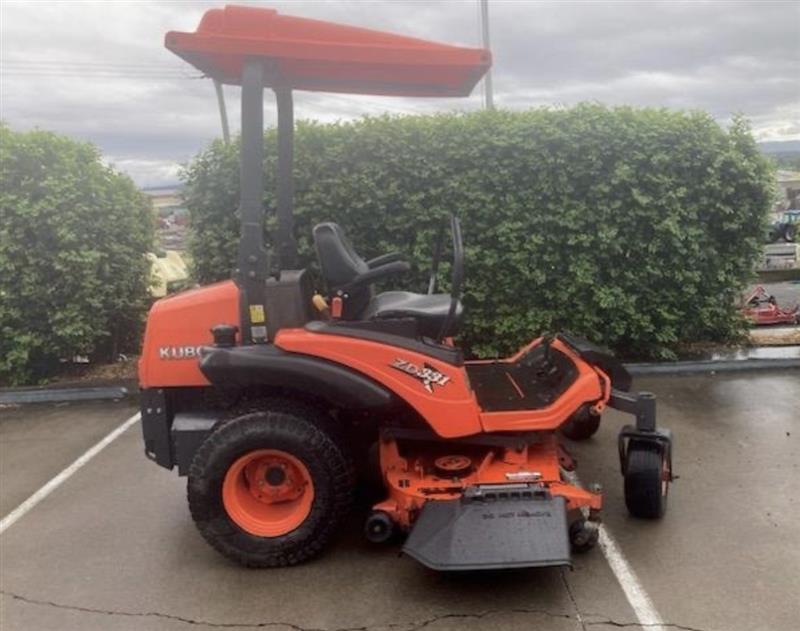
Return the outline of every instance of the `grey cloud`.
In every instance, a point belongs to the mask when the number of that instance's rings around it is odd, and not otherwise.
[[[800,4],[788,2],[537,2],[490,0],[496,100],[500,106],[515,108],[573,103],[588,100],[617,104],[703,109],[724,123],[737,111],[749,116],[759,137],[773,139],[800,138],[800,37]],[[44,127],[97,143],[110,161],[145,185],[174,180],[178,163],[184,162],[219,133],[219,119],[210,81],[187,78],[198,73],[162,47],[166,30],[194,30],[204,10],[224,4],[220,2],[49,2],[0,4],[0,51],[2,55],[2,118],[14,128]],[[448,42],[479,45],[477,1],[282,1],[259,3],[286,13],[353,24]],[[297,117],[328,121],[384,112],[406,113],[480,108],[480,89],[468,99],[408,99],[312,94],[297,95]],[[238,129],[236,89],[226,89],[232,129]],[[63,76],[50,76],[54,59],[70,70]],[[275,122],[271,107],[266,108],[267,125]]]

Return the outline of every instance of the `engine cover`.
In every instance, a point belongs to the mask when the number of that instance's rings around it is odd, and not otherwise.
[[[148,316],[141,357],[139,363],[139,379],[141,388],[205,386],[210,383],[199,370],[200,348],[213,344],[211,328],[218,324],[239,324],[239,290],[233,281],[226,281],[205,287],[189,290],[157,301],[152,307]]]

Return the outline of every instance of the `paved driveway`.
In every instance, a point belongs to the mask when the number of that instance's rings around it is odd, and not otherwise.
[[[694,629],[704,631],[751,631],[795,628],[800,611],[800,552],[795,529],[800,520],[800,372],[793,373],[641,379],[637,386],[659,394],[659,420],[676,431],[676,471],[681,477],[673,488],[668,515],[662,522],[641,522],[625,516],[614,439],[624,416],[610,413],[596,438],[574,448],[583,482],[600,481],[607,492],[605,524],[621,555],[610,559],[635,574],[632,585],[598,548],[576,559],[575,570],[548,569],[453,575],[436,574],[397,554],[398,548],[372,547],[360,538],[362,515],[355,515],[333,549],[315,562],[282,570],[246,570],[227,562],[207,546],[196,533],[185,504],[185,481],[143,459],[138,425],[124,433],[0,536],[0,627],[5,631],[28,629],[180,630],[226,628],[237,629],[391,631],[477,629],[532,629],[559,630],[641,628],[630,602],[637,604],[637,593],[659,611],[665,629]],[[103,403],[0,411],[0,468],[3,516],[135,411],[131,405]]]

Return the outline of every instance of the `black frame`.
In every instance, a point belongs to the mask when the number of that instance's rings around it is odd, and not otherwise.
[[[656,396],[650,392],[628,393],[613,389],[608,404],[615,409],[634,415],[636,419],[636,425],[627,424],[623,427],[618,436],[618,448],[621,472],[625,476],[627,469],[628,451],[631,440],[650,442],[658,446],[662,454],[666,457],[670,474],[670,483],[674,478],[672,460],[673,441],[671,430],[656,426]]]
[[[268,256],[263,244],[263,186],[264,182],[263,167],[264,148],[263,137],[263,89],[265,69],[263,60],[251,59],[244,63],[242,74],[241,104],[240,183],[240,200],[239,204],[240,226],[236,280],[241,292],[240,304],[241,314],[241,343],[266,343],[267,335],[264,306],[265,300],[265,285],[268,266]]]
[[[459,221],[457,217],[451,214],[450,219],[451,231],[452,235],[453,257],[451,285],[451,300],[449,309],[446,317],[442,324],[437,340],[442,341],[444,340],[448,331],[452,326],[455,320],[462,288],[464,275],[464,259],[462,235]]]
[[[254,58],[246,60],[243,66],[241,90],[240,201],[239,205],[240,229],[236,279],[241,291],[240,307],[241,317],[241,340],[243,344],[266,343],[269,339],[265,308],[266,279],[270,273],[271,262],[263,243],[264,130],[263,113],[265,83],[272,84],[276,99],[278,126],[277,207],[278,226],[276,236],[276,269],[294,269],[297,264],[297,244],[294,236],[293,205],[294,185],[292,172],[293,164],[294,124],[293,98],[291,87],[282,83],[273,64],[262,59]]]
[[[150,388],[141,390],[140,399],[141,421],[145,455],[158,464],[169,469],[173,467],[173,458],[171,438],[172,414],[164,388]]]

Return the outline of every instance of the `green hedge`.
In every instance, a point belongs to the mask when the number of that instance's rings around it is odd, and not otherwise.
[[[101,163],[99,152],[93,146],[44,131],[17,133],[0,125],[0,383],[20,384],[36,381],[56,371],[60,361],[81,353],[107,359],[120,350],[135,350],[149,298],[149,264],[143,255],[152,247],[153,223],[150,202],[138,191],[131,180]]]
[[[335,220],[344,226],[365,258],[398,249],[412,255],[416,270],[410,278],[398,280],[395,285],[424,291],[434,235],[443,215],[453,211],[461,217],[466,245],[466,324],[461,340],[472,353],[485,356],[508,353],[542,331],[569,329],[631,356],[670,358],[680,342],[733,339],[741,330],[741,321],[733,306],[734,298],[751,274],[772,193],[770,164],[760,155],[745,123],[738,119],[727,132],[704,113],[581,105],[570,109],[490,112],[409,117],[381,117],[331,125],[300,123],[296,133],[296,223],[302,261],[314,262],[310,228],[318,221]],[[234,264],[238,224],[234,213],[238,195],[237,146],[216,142],[196,158],[186,170],[187,196],[194,233],[191,250],[196,278],[203,283],[228,276]],[[275,130],[267,133],[265,205],[274,209]],[[274,228],[274,212],[268,211],[267,234]]]

